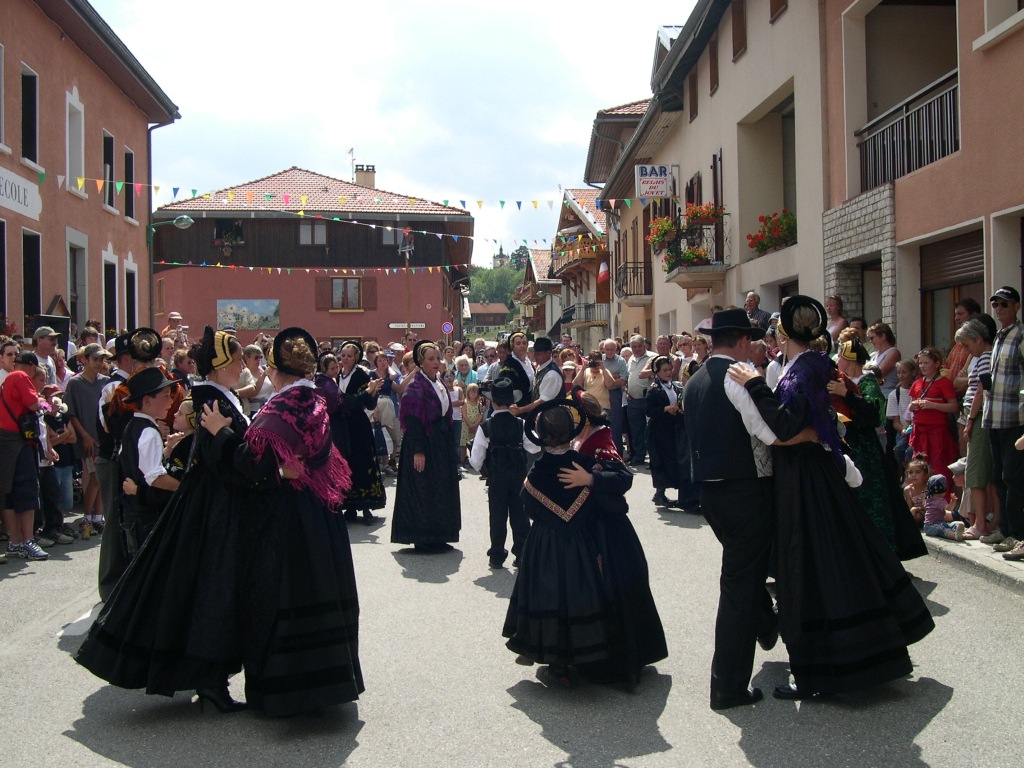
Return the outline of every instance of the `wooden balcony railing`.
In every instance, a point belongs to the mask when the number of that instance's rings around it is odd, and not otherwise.
[[[572,312],[572,317],[568,324],[572,325],[591,324],[608,324],[610,317],[610,305],[606,303],[602,304],[594,303],[578,303],[571,306]]]
[[[607,259],[607,253],[603,243],[589,238],[557,244],[552,254],[552,271],[556,276],[565,269],[580,262],[592,262],[602,255]]]
[[[951,154],[959,149],[958,90],[958,69],[949,73],[874,120],[856,133],[860,153],[861,191],[867,191],[892,181]]]

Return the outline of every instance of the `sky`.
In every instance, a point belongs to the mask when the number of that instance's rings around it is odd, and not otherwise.
[[[229,0],[89,0],[179,109],[181,120],[153,132],[153,183],[162,186],[155,205],[171,203],[171,187],[179,187],[183,196],[226,188],[296,166],[344,180],[352,180],[352,162],[376,165],[376,188],[437,202],[466,200],[475,220],[474,263],[487,266],[499,243],[508,252],[519,246],[546,247],[554,237],[562,188],[585,187],[582,180],[594,116],[600,110],[648,97],[658,27],[683,24],[695,2],[633,4],[627,12],[620,3],[521,0],[505,3],[440,0],[431,3],[408,0],[309,0],[303,3]]]

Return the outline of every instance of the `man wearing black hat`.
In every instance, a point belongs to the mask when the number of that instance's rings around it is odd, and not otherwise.
[[[748,689],[753,665],[755,639],[768,651],[778,639],[778,620],[765,585],[775,525],[770,445],[776,442],[776,436],[763,419],[747,391],[726,376],[730,364],[748,361],[751,341],[765,337],[765,330],[752,326],[743,308],[714,312],[710,329],[705,330],[712,337],[714,353],[689,380],[684,391],[685,424],[690,443],[692,480],[701,483],[700,500],[704,514],[723,547],[720,598],[715,635],[715,652],[712,664],[710,706],[714,711],[757,702],[763,698],[760,689]]]
[[[521,407],[513,405],[510,409],[513,415],[524,416],[546,402],[562,395],[564,391],[561,369],[555,365],[552,358],[553,344],[549,337],[540,337],[534,341],[534,355],[537,364],[531,394],[531,402]],[[528,360],[524,365],[529,365]]]
[[[470,456],[471,465],[479,472],[486,462],[487,468],[490,544],[488,551],[489,564],[492,569],[501,569],[508,554],[505,546],[508,524],[512,527],[514,567],[518,565],[518,557],[530,528],[530,523],[524,511],[520,493],[528,468],[528,453],[539,454],[539,447],[524,438],[524,422],[509,411],[515,399],[513,382],[507,378],[499,378],[493,385],[490,392],[494,410],[493,415],[484,420],[475,435]]]
[[[124,402],[138,409],[129,420],[122,434],[119,461],[124,478],[132,480],[137,487],[136,494],[122,496],[121,527],[125,534],[128,558],[132,558],[145,540],[179,482],[168,474],[162,461],[164,443],[157,421],[165,416],[171,404],[175,381],[166,377],[160,368],[150,367],[139,371],[126,382],[130,393]]]
[[[982,425],[989,430],[996,485],[1001,498],[1003,512],[1000,526],[1001,540],[993,540],[994,534],[981,540],[986,543],[994,543],[996,551],[1004,552],[1003,558],[1010,560],[1024,560],[1024,452],[1016,450],[1014,443],[1024,435],[1024,423],[1021,416],[1021,390],[1024,385],[1024,328],[1018,318],[1021,304],[1019,291],[1011,286],[1002,286],[991,296],[990,303],[1000,328],[995,337],[991,354],[991,382],[985,394]]]

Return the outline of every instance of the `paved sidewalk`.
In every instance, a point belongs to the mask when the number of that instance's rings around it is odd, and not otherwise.
[[[977,541],[968,541],[958,542],[926,536],[924,540],[932,555],[1001,585],[1024,597],[1024,561],[1012,561],[1004,560],[1001,553],[993,551],[992,546],[983,544]],[[914,560],[904,564],[912,571]]]

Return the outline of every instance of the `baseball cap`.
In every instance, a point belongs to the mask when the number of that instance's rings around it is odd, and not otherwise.
[[[182,316],[178,311],[173,311],[167,314],[167,320],[183,320]]]
[[[1020,303],[1020,294],[1016,289],[1010,286],[1003,286],[996,291],[990,298],[990,301],[998,299]],[[36,338],[38,338],[38,330],[37,332]]]
[[[35,353],[26,351],[18,354],[15,358],[15,364],[38,366],[38,360]]]
[[[33,335],[33,339],[36,340],[46,337],[58,336],[59,335],[52,327],[46,326],[41,326],[36,329]]]
[[[97,343],[91,343],[82,348],[81,353],[83,357],[90,358],[98,356],[105,357],[111,357],[111,353],[99,344]]]

